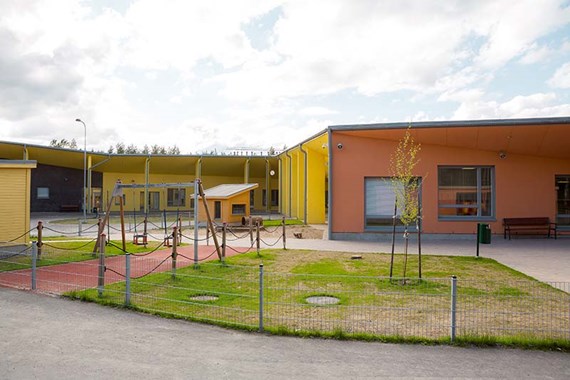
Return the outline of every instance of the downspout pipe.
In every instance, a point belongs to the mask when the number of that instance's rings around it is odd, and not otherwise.
[[[329,127],[327,132],[328,136],[328,182],[328,216],[327,214],[328,221],[327,225],[328,229],[328,239],[333,241],[332,236],[333,207],[333,169],[332,171],[333,166],[332,141],[332,131],[330,127]]]
[[[289,151],[286,151],[285,154],[288,159],[289,168],[288,173],[289,173],[288,182],[288,216],[291,217],[292,215],[292,158],[289,154]]]
[[[308,199],[308,182],[307,184],[308,176],[308,156],[307,151],[303,150],[302,144],[303,143],[299,144],[299,148],[300,152],[302,152],[304,156],[304,225],[308,224],[307,216],[308,212],[307,213]]]
[[[283,172],[282,168],[283,164],[281,156],[279,156],[278,159],[278,169],[279,181],[278,179],[279,185],[279,208],[278,210],[280,214],[283,214],[283,206],[282,202],[283,198],[283,176],[282,172]]]
[[[269,178],[270,174],[270,164],[269,159],[265,158],[265,166],[266,170],[265,177],[265,186],[266,190],[265,193],[265,197],[266,213],[269,214],[271,209],[270,202],[270,182]]]

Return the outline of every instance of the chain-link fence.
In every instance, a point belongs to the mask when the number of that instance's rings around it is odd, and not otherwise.
[[[501,337],[570,340],[570,283],[547,283],[529,279],[522,280],[442,278],[416,279],[395,279],[373,276],[323,275],[301,273],[281,273],[254,266],[240,266],[200,262],[197,266],[193,258],[171,252],[165,249],[141,254],[124,254],[108,257],[99,253],[68,251],[43,244],[40,257],[36,246],[3,249],[0,258],[0,285],[64,294],[109,304],[126,305],[152,313],[244,328],[295,333],[348,334],[375,336],[391,336],[430,339],[442,339],[462,337]]]

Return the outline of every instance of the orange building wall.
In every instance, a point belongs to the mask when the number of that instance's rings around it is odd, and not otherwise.
[[[497,152],[444,147],[424,144],[419,155],[420,159],[415,174],[424,178],[422,192],[423,220],[423,231],[427,233],[475,233],[477,221],[438,221],[438,206],[437,169],[438,165],[482,166],[495,166],[495,211],[496,221],[490,222],[493,233],[502,233],[502,219],[506,217],[547,216],[554,220],[556,209],[555,174],[570,174],[570,162],[567,160],[508,154],[505,159],[500,159]],[[385,140],[361,138],[336,132],[332,134],[332,200],[331,233],[364,233],[364,178],[390,176],[390,157],[398,142]],[[343,144],[343,150],[336,149],[338,142]]]
[[[250,216],[250,204],[249,191],[228,199],[221,199],[207,198],[207,200],[210,216],[217,222],[240,223],[243,216]],[[232,214],[232,204],[245,204],[245,214],[236,215]],[[206,213],[204,208],[202,199],[200,197],[199,202],[199,214],[198,219],[201,223],[207,220]],[[214,206],[215,201],[221,201],[221,219],[214,219],[215,205]]]

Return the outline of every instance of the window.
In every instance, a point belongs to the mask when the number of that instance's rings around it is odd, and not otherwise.
[[[185,189],[167,189],[167,207],[185,206]]]
[[[246,205],[244,204],[232,204],[232,214],[235,215],[245,215],[246,213]]]
[[[489,166],[469,167],[441,167],[438,167],[438,215],[439,219],[461,220],[488,219],[494,219],[494,167]]]
[[[38,187],[37,190],[37,199],[49,199],[49,188],[45,187]]]
[[[271,206],[278,206],[279,198],[279,191],[276,189],[273,190],[272,189],[270,194],[271,196],[270,202]],[[264,188],[262,191],[262,206],[266,207],[266,191]]]
[[[380,230],[392,227],[395,204],[395,195],[392,183],[390,177],[371,177],[365,179],[365,228],[369,230]],[[401,224],[397,218],[397,222],[401,227]]]
[[[190,198],[190,210],[193,211],[194,211],[195,206],[195,202],[194,198]]]

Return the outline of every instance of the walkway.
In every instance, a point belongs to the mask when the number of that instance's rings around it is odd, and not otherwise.
[[[568,379],[570,375],[570,354],[566,353],[508,349],[484,349],[441,346],[402,345],[330,340],[293,338],[241,332],[181,321],[172,320],[65,299],[40,296],[29,292],[0,288],[0,371],[3,379],[37,378],[46,379],[90,379],[115,378],[134,379],[308,379],[407,378]]]

